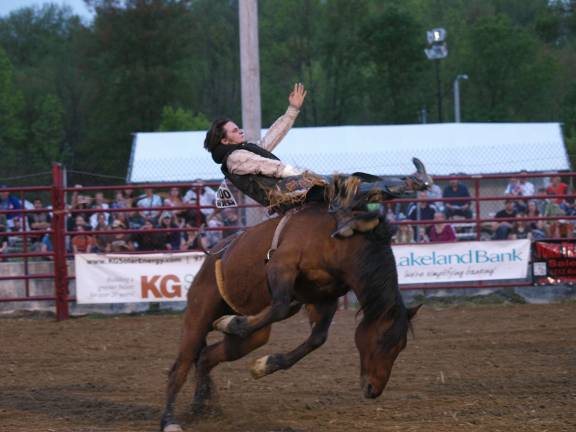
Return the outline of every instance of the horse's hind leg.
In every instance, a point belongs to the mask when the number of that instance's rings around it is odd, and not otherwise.
[[[294,313],[298,311],[300,304],[295,302],[291,304],[294,284],[297,273],[297,269],[293,266],[285,264],[280,264],[283,260],[278,257],[279,253],[278,251],[274,258],[278,261],[271,261],[268,265],[267,271],[268,285],[272,299],[270,304],[257,314],[249,316],[238,316],[232,315],[224,316],[214,322],[214,328],[228,334],[244,337],[254,332],[275,322],[286,319]]]
[[[181,430],[179,426],[175,422],[173,413],[177,395],[185,382],[191,367],[197,360],[202,350],[206,344],[206,336],[211,329],[212,320],[225,308],[219,296],[206,293],[202,300],[201,304],[189,302],[186,311],[184,319],[183,329],[178,356],[169,373],[168,382],[166,393],[166,402],[164,411],[161,420],[161,427],[163,431],[168,432]]]
[[[205,347],[202,351],[196,363],[196,388],[194,396],[193,409],[194,413],[199,414],[204,411],[206,401],[210,398],[212,391],[212,382],[209,375],[211,370],[221,362],[237,360],[257,348],[267,343],[270,335],[270,327],[265,327],[245,338],[232,335],[225,335],[223,340]]]
[[[256,360],[251,370],[253,378],[260,378],[281,369],[288,369],[308,354],[325,343],[328,335],[328,331],[337,308],[337,301],[332,302],[306,306],[312,330],[307,340],[296,348],[288,353],[279,353],[266,356]]]

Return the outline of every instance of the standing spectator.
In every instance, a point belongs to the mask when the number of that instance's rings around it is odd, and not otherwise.
[[[187,191],[183,199],[184,203],[196,206],[197,205],[201,206],[202,219],[202,223],[205,223],[207,217],[211,215],[214,211],[214,208],[206,208],[206,206],[214,206],[216,201],[217,196],[215,191],[209,187],[203,186],[201,189],[199,201],[196,192],[197,188],[192,188]]]
[[[157,223],[160,211],[150,209],[156,207],[161,207],[163,203],[161,197],[153,192],[153,189],[149,188],[144,189],[145,196],[139,200],[137,204],[138,208],[150,208],[147,210],[141,210],[140,213],[145,220],[151,220],[153,225]]]
[[[8,187],[5,185],[0,185],[0,210],[15,210],[22,209],[23,206],[20,200],[10,192],[5,190]],[[6,227],[10,228],[14,226],[14,218],[23,216],[16,213],[5,214],[6,223]]]
[[[499,240],[503,240],[508,239],[512,229],[514,221],[503,221],[501,222],[495,222],[494,231],[494,239]],[[517,214],[513,200],[509,199],[505,201],[503,209],[496,213],[495,219],[512,218],[516,218]]]
[[[464,200],[460,201],[444,201],[446,217],[451,220],[456,216],[462,217],[468,219],[472,218],[471,201],[469,200]],[[470,194],[467,186],[456,179],[449,179],[449,185],[443,190],[443,198],[470,198]]]
[[[434,221],[436,222],[430,229],[428,235],[430,242],[451,242],[456,241],[456,234],[454,229],[451,224],[445,223],[446,219],[445,213],[440,212],[436,212],[434,215]]]

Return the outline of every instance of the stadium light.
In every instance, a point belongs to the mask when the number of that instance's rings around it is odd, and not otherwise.
[[[427,39],[429,47],[424,50],[428,59],[434,61],[435,67],[437,90],[438,122],[443,123],[443,114],[442,101],[443,97],[442,90],[439,61],[447,57],[448,53],[447,43],[445,42],[447,34],[446,30],[443,28],[437,28],[427,31]]]

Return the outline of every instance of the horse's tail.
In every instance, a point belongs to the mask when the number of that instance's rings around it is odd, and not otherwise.
[[[200,248],[206,255],[211,256],[216,256],[221,254],[226,251],[226,250],[233,242],[237,237],[245,231],[240,229],[239,231],[227,237],[220,241],[217,245],[223,244],[219,249],[215,250],[209,250],[205,248],[202,242],[198,242]],[[202,224],[199,229],[199,235],[202,237],[205,233],[205,224]]]

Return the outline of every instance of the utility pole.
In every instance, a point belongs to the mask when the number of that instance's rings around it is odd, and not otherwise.
[[[249,142],[256,143],[260,141],[261,135],[261,110],[260,87],[259,48],[258,25],[258,0],[241,0],[238,2],[239,8],[241,86],[242,124],[245,134],[245,139]],[[247,225],[253,225],[263,221],[265,214],[262,208],[245,208],[242,215],[243,223]],[[253,200],[245,195],[241,200],[245,203],[255,204]]]
[[[258,0],[241,0],[239,3],[240,55],[241,79],[242,126],[245,132],[245,135],[248,142],[256,142],[260,141],[261,127],[260,71],[259,66],[258,10]]]

